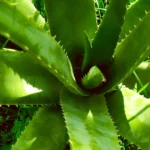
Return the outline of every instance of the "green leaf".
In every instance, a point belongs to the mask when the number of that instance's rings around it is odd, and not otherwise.
[[[147,57],[150,52],[150,47],[149,49],[150,41],[149,29],[150,23],[150,13],[146,13],[145,16],[138,25],[129,35],[129,36],[120,43],[117,45],[112,62],[108,68],[106,68],[105,72],[103,72],[106,78],[106,83],[103,88],[101,92],[105,92],[116,86],[131,74],[142,61]]]
[[[150,71],[150,62],[142,62],[135,71],[136,71],[136,73],[139,79],[142,84],[142,86],[137,80],[137,79],[133,73],[124,80],[123,83],[125,86],[131,89],[133,89],[136,82],[137,84],[137,91],[141,91],[144,87],[145,88],[144,90],[145,92],[142,91],[142,95],[143,93],[145,97],[149,97],[150,95],[150,83],[149,85],[150,79],[150,75],[149,77]]]
[[[148,87],[149,83],[148,83],[144,85],[143,86],[138,92],[139,94],[144,91],[144,92],[147,97],[147,93],[145,89]]]
[[[85,97],[74,95],[65,89],[64,89],[61,94],[61,104],[63,109],[65,120],[67,127],[69,136],[69,140],[72,148],[72,150],[101,150],[99,149],[106,150],[119,150],[120,148],[116,130],[110,116],[109,116],[105,101],[103,95],[97,95],[89,97]]]
[[[71,63],[67,56],[59,44],[60,43],[57,43],[53,37],[44,32],[40,29],[39,30],[34,22],[34,16],[28,16],[21,12],[21,10],[17,7],[18,5],[19,4],[9,3],[5,1],[0,1],[0,33],[8,38],[16,44],[18,45],[30,55],[36,59],[42,65],[59,79],[68,89],[74,93],[81,95],[86,95],[79,87],[76,82],[74,77]],[[13,29],[12,27],[13,24]]]
[[[124,87],[120,89],[122,90],[120,91],[115,91],[107,95],[106,97],[108,108],[112,117],[115,122],[115,125],[118,126],[119,132],[120,135],[126,138],[131,142],[135,144],[140,148],[144,150],[150,150],[150,141],[149,143],[150,135],[149,133],[150,129],[150,121],[149,123],[150,117],[150,108],[149,110],[150,104],[150,100],[145,98],[137,93]]]
[[[86,67],[90,65],[91,65],[90,67],[94,65],[100,66],[106,64],[107,64],[111,61],[115,48],[117,44],[118,38],[119,40],[119,35],[121,31],[122,23],[123,25],[124,18],[126,11],[126,6],[128,2],[128,0],[111,0],[106,12],[103,19],[102,23],[101,23],[94,39],[92,42],[92,47],[89,51],[90,58],[88,58],[88,64],[85,65]]]
[[[88,34],[90,39],[94,38],[95,32],[97,29],[96,20],[96,16],[94,8],[94,1],[92,0],[77,0],[73,1],[67,0],[59,1],[61,0],[45,0],[45,4],[47,12],[48,18],[49,23],[52,36],[56,36],[56,40],[61,42],[72,61],[78,62],[77,55],[80,55],[84,53],[84,32],[85,30]]]
[[[31,1],[32,0],[6,0],[8,1],[15,4],[16,3],[17,3],[17,7],[16,5],[17,9],[18,9],[23,13],[26,15],[30,16],[34,16],[34,22],[36,23],[37,27],[38,27],[45,30],[45,31],[49,30],[48,24],[45,22],[45,20],[40,14],[35,7]]]
[[[0,84],[1,82],[0,91],[0,104],[41,104],[45,103],[50,104],[55,103],[55,104],[59,102],[59,97],[57,93],[61,90],[62,86],[62,84],[51,74],[43,67],[38,63],[38,61],[33,58],[26,53],[20,52],[18,51],[8,50],[4,49],[6,50],[0,50]]]
[[[89,71],[87,74],[88,75],[85,75],[82,79],[82,84],[86,89],[90,89],[98,87],[101,83],[105,80],[103,75],[101,71],[95,66],[93,66]]]
[[[64,149],[68,138],[67,133],[65,126],[64,120],[60,108],[55,107],[51,108],[47,107],[48,108],[40,108],[36,113],[33,118],[30,122],[29,124],[22,133],[21,137],[19,138],[15,144],[15,145],[12,146],[12,150],[43,150],[62,150]]]
[[[90,52],[88,51],[90,51],[92,47],[92,43],[90,42],[92,42],[89,37],[87,33],[85,31],[85,35],[84,33],[85,37],[84,42],[84,50],[85,48],[83,63],[82,61],[81,72],[82,74],[86,73],[90,68],[90,65],[86,65],[89,63],[87,62],[91,62],[91,58],[92,59],[90,55]]]
[[[139,24],[141,20],[145,15],[145,11],[149,12],[148,11],[150,10],[150,1],[148,0],[138,0],[136,1],[130,5],[127,12],[125,16],[124,25],[123,23],[122,30],[120,36],[120,42],[122,38],[123,40],[125,37],[126,36],[129,34],[130,34],[130,33],[133,29],[134,31],[135,25]]]

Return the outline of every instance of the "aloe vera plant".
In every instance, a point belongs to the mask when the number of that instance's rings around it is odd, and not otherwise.
[[[65,149],[67,143],[69,142],[71,150],[120,150],[118,134],[124,137],[144,150],[150,150],[149,136],[150,124],[150,109],[149,111],[150,101],[137,93],[125,87],[118,87],[119,84],[134,71],[141,62],[149,55],[150,51],[149,45],[150,43],[150,31],[149,27],[150,23],[150,2],[147,0],[138,0],[128,7],[128,0],[111,0],[100,26],[97,25],[95,9],[93,0],[76,0],[73,5],[71,0],[44,0],[48,20],[48,24],[36,9],[30,0],[0,0],[0,34],[6,37],[20,47],[22,51],[11,49],[2,48],[0,51],[0,105],[44,105],[36,113],[33,118],[12,147],[12,150],[42,150],[58,150]]]

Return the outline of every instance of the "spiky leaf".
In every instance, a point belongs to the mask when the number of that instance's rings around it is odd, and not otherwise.
[[[47,108],[40,108],[36,113],[30,123],[25,129],[22,133],[21,137],[20,137],[12,148],[12,150],[42,150],[40,149],[47,150],[54,150],[52,149],[59,150],[63,150],[66,144],[68,138],[65,126],[64,120],[62,116],[62,112],[61,112],[60,108],[54,107],[55,108],[49,107]]]
[[[150,104],[150,100],[145,98],[137,93],[127,88],[122,88],[121,91],[115,91],[111,93],[106,96],[107,104],[110,111],[111,116],[112,116],[116,126],[118,126],[119,132],[119,134],[128,139],[129,141],[130,142],[135,144],[144,150],[150,150],[150,141],[149,143],[150,135],[149,133],[150,129],[150,121],[149,123],[150,117],[150,108],[149,110]]]
[[[83,95],[87,95],[79,88],[80,87],[76,84],[74,74],[73,76],[72,66],[67,56],[61,47],[55,40],[53,37],[44,32],[42,32],[42,30],[37,28],[36,24],[34,22],[34,16],[31,17],[27,16],[23,13],[21,11],[17,6],[19,4],[10,3],[4,0],[5,1],[0,1],[0,34],[4,35],[5,36],[24,49],[28,54],[32,56],[39,61],[40,65],[41,64],[48,70],[52,73],[70,90],[74,93]],[[13,29],[12,27],[13,24]]]
[[[48,18],[48,19],[50,26],[51,33],[54,37],[56,34],[56,40],[61,42],[67,52],[69,57],[75,62],[80,61],[77,59],[77,55],[80,55],[84,53],[84,31],[86,31],[91,39],[94,38],[95,31],[97,30],[96,19],[96,17],[94,7],[94,1],[92,0],[77,0],[73,1],[67,0],[59,1],[61,0],[45,0],[45,4],[47,12]]]
[[[59,92],[62,87],[62,84],[51,74],[43,67],[38,63],[38,61],[33,58],[25,53],[17,51],[12,50],[8,50],[4,49],[6,50],[0,50],[0,84],[1,82],[0,91],[0,104],[41,104],[45,103],[48,104],[52,103],[56,103],[59,101],[59,97],[57,93]]]
[[[150,24],[150,13],[146,13],[145,16],[138,25],[129,35],[129,36],[120,43],[117,45],[112,62],[108,68],[107,67],[104,74],[107,82],[102,90],[102,92],[105,92],[110,89],[114,87],[132,73],[137,66],[145,59],[150,52],[150,46],[149,48],[150,42],[150,37],[148,33]]]
[[[38,27],[45,30],[45,31],[49,30],[48,24],[45,22],[45,20],[40,14],[35,7],[31,1],[32,0],[6,0],[12,3],[16,3],[19,5],[15,6],[19,9],[20,9],[21,12],[29,16],[34,16],[34,21]]]
[[[92,47],[88,52],[90,57],[86,57],[83,59],[89,59],[87,60],[83,60],[88,63],[86,64],[84,69],[86,69],[86,67],[90,67],[93,65],[101,66],[105,64],[108,64],[111,60],[117,44],[118,38],[119,40],[119,35],[121,31],[121,27],[123,23],[125,12],[126,14],[126,6],[128,2],[128,0],[119,0],[121,1],[115,0],[111,0],[103,19],[102,23],[101,23],[97,33],[96,34],[94,39],[92,42]]]
[[[123,23],[122,30],[120,35],[120,39],[119,39],[120,41],[125,38],[129,33],[130,35],[130,32],[134,29],[136,25],[140,23],[141,19],[143,19],[143,18],[145,15],[145,11],[149,12],[150,10],[150,0],[137,0],[133,3],[131,3],[131,4],[128,8],[128,10],[125,16],[124,25]]]
[[[107,150],[119,150],[119,144],[116,131],[110,116],[109,116],[104,97],[103,95],[97,95],[89,97],[85,97],[74,95],[65,89],[64,89],[61,94],[61,102],[67,127],[71,146],[73,150],[100,150],[98,149]]]

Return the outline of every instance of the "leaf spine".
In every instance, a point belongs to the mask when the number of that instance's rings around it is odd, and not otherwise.
[[[69,80],[66,79],[66,82],[69,84],[70,83]],[[75,86],[72,86],[72,83],[71,86],[73,87]]]
[[[62,75],[61,74],[61,78],[65,79],[66,78]]]
[[[117,45],[118,46],[121,42],[118,42]]]
[[[127,4],[126,9],[128,9],[132,6],[128,5]]]
[[[147,12],[149,11],[145,10],[145,14],[149,13]]]
[[[5,32],[2,34],[9,39],[10,38],[10,34]]]
[[[41,57],[39,56],[36,57],[40,60],[41,60]]]
[[[30,51],[29,50],[28,46],[23,46],[23,50],[24,48],[26,51]]]
[[[52,70],[57,74],[58,74],[58,70],[54,69]]]
[[[33,17],[31,16],[27,16],[28,20],[33,21]]]
[[[47,22],[46,21],[44,25],[44,28],[47,32],[48,30],[50,34],[50,31],[49,26]],[[43,20],[45,21],[45,19]]]
[[[52,67],[49,63],[48,67],[51,69]]]
[[[17,8],[18,4],[17,2],[14,2],[10,4],[11,6],[15,8],[16,6]]]
[[[55,39],[56,39],[56,35],[52,37],[54,38]],[[50,31],[50,30],[49,29],[49,31]]]
[[[46,33],[49,34],[50,34],[50,30],[47,30]],[[55,38],[54,37],[54,39],[55,39]]]
[[[61,41],[62,40],[58,41],[58,44],[61,45]]]
[[[36,21],[40,15],[40,12],[39,11],[35,11],[34,15],[33,16],[33,20]]]

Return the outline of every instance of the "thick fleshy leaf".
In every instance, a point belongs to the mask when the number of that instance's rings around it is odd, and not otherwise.
[[[150,13],[146,13],[145,16],[138,25],[129,35],[126,39],[119,44],[117,45],[112,62],[108,68],[106,68],[105,72],[103,72],[106,78],[106,82],[103,88],[102,87],[102,92],[107,92],[105,91],[109,90],[117,85],[121,82],[134,71],[139,64],[147,57],[150,52],[150,46],[149,48],[150,42],[149,28],[150,26]]]
[[[150,11],[150,0],[136,0],[135,2],[130,5],[127,12],[125,16],[124,25],[123,23],[122,30],[120,36],[120,42],[121,40],[121,39],[125,38],[128,34],[130,34],[131,31],[135,28],[138,23],[140,23],[141,19],[145,16],[145,11],[148,11],[146,12]]]
[[[6,50],[0,50],[0,104],[45,104],[58,103],[59,101],[59,97],[58,93],[59,93],[62,87],[62,84],[51,74],[33,58],[26,53],[17,51],[8,50],[4,49]]]
[[[17,6],[16,7],[23,13],[29,16],[34,16],[34,22],[36,23],[37,27],[38,27],[45,30],[45,31],[49,30],[48,24],[45,22],[45,20],[40,14],[34,6],[32,2],[30,1],[32,0],[6,0],[8,1],[15,4],[16,2],[17,4]]]
[[[133,91],[123,87],[122,89],[121,87],[121,91],[115,91],[107,95],[106,97],[108,108],[112,117],[115,122],[115,125],[118,126],[119,132],[120,135],[128,139],[129,141],[130,142],[136,144],[140,148],[143,150],[150,150],[150,141],[149,143],[150,135],[149,133],[150,129],[150,104],[150,100],[145,98],[137,93]]]
[[[69,136],[69,140],[72,148],[72,150],[111,150],[119,150],[120,148],[116,130],[109,114],[106,105],[105,100],[103,95],[97,95],[89,97],[85,97],[74,95],[65,89],[64,89],[61,94],[61,104],[63,109],[65,120],[67,127]]]
[[[18,45],[30,55],[32,56],[39,61],[42,65],[59,79],[68,89],[74,93],[83,95],[85,94],[79,87],[76,83],[72,68],[70,61],[64,51],[54,38],[41,30],[37,28],[36,24],[34,22],[34,16],[27,16],[26,14],[22,13],[20,9],[18,8],[18,4],[10,3],[8,1],[4,0],[5,1],[0,1],[0,34],[4,35],[5,36],[16,44]]]
[[[90,39],[94,38],[95,32],[97,29],[96,20],[96,16],[94,6],[94,1],[92,0],[77,0],[73,1],[67,0],[59,1],[61,0],[45,0],[45,4],[47,12],[51,33],[54,37],[56,34],[56,40],[61,42],[67,52],[68,55],[71,59],[72,60],[77,63],[80,59],[77,59],[77,55],[80,55],[84,53],[84,31],[86,31],[89,36]]]
[[[56,107],[51,108],[47,107],[49,108],[40,108],[36,113],[33,118],[29,123],[29,124],[22,133],[21,137],[19,138],[15,144],[15,145],[12,146],[12,150],[62,150],[64,149],[68,139],[67,132],[62,114],[61,109]]]
[[[88,63],[84,65],[86,66],[84,67],[90,67],[94,65],[101,66],[110,63],[111,60],[113,56],[114,51],[118,41],[120,32],[121,32],[121,28],[124,20],[124,18],[126,11],[126,6],[128,2],[128,0],[111,0],[103,19],[101,24],[100,25],[95,37],[93,41],[92,42],[92,48],[88,51],[90,57],[86,57],[83,59],[90,59],[87,61],[88,60],[83,60]]]

